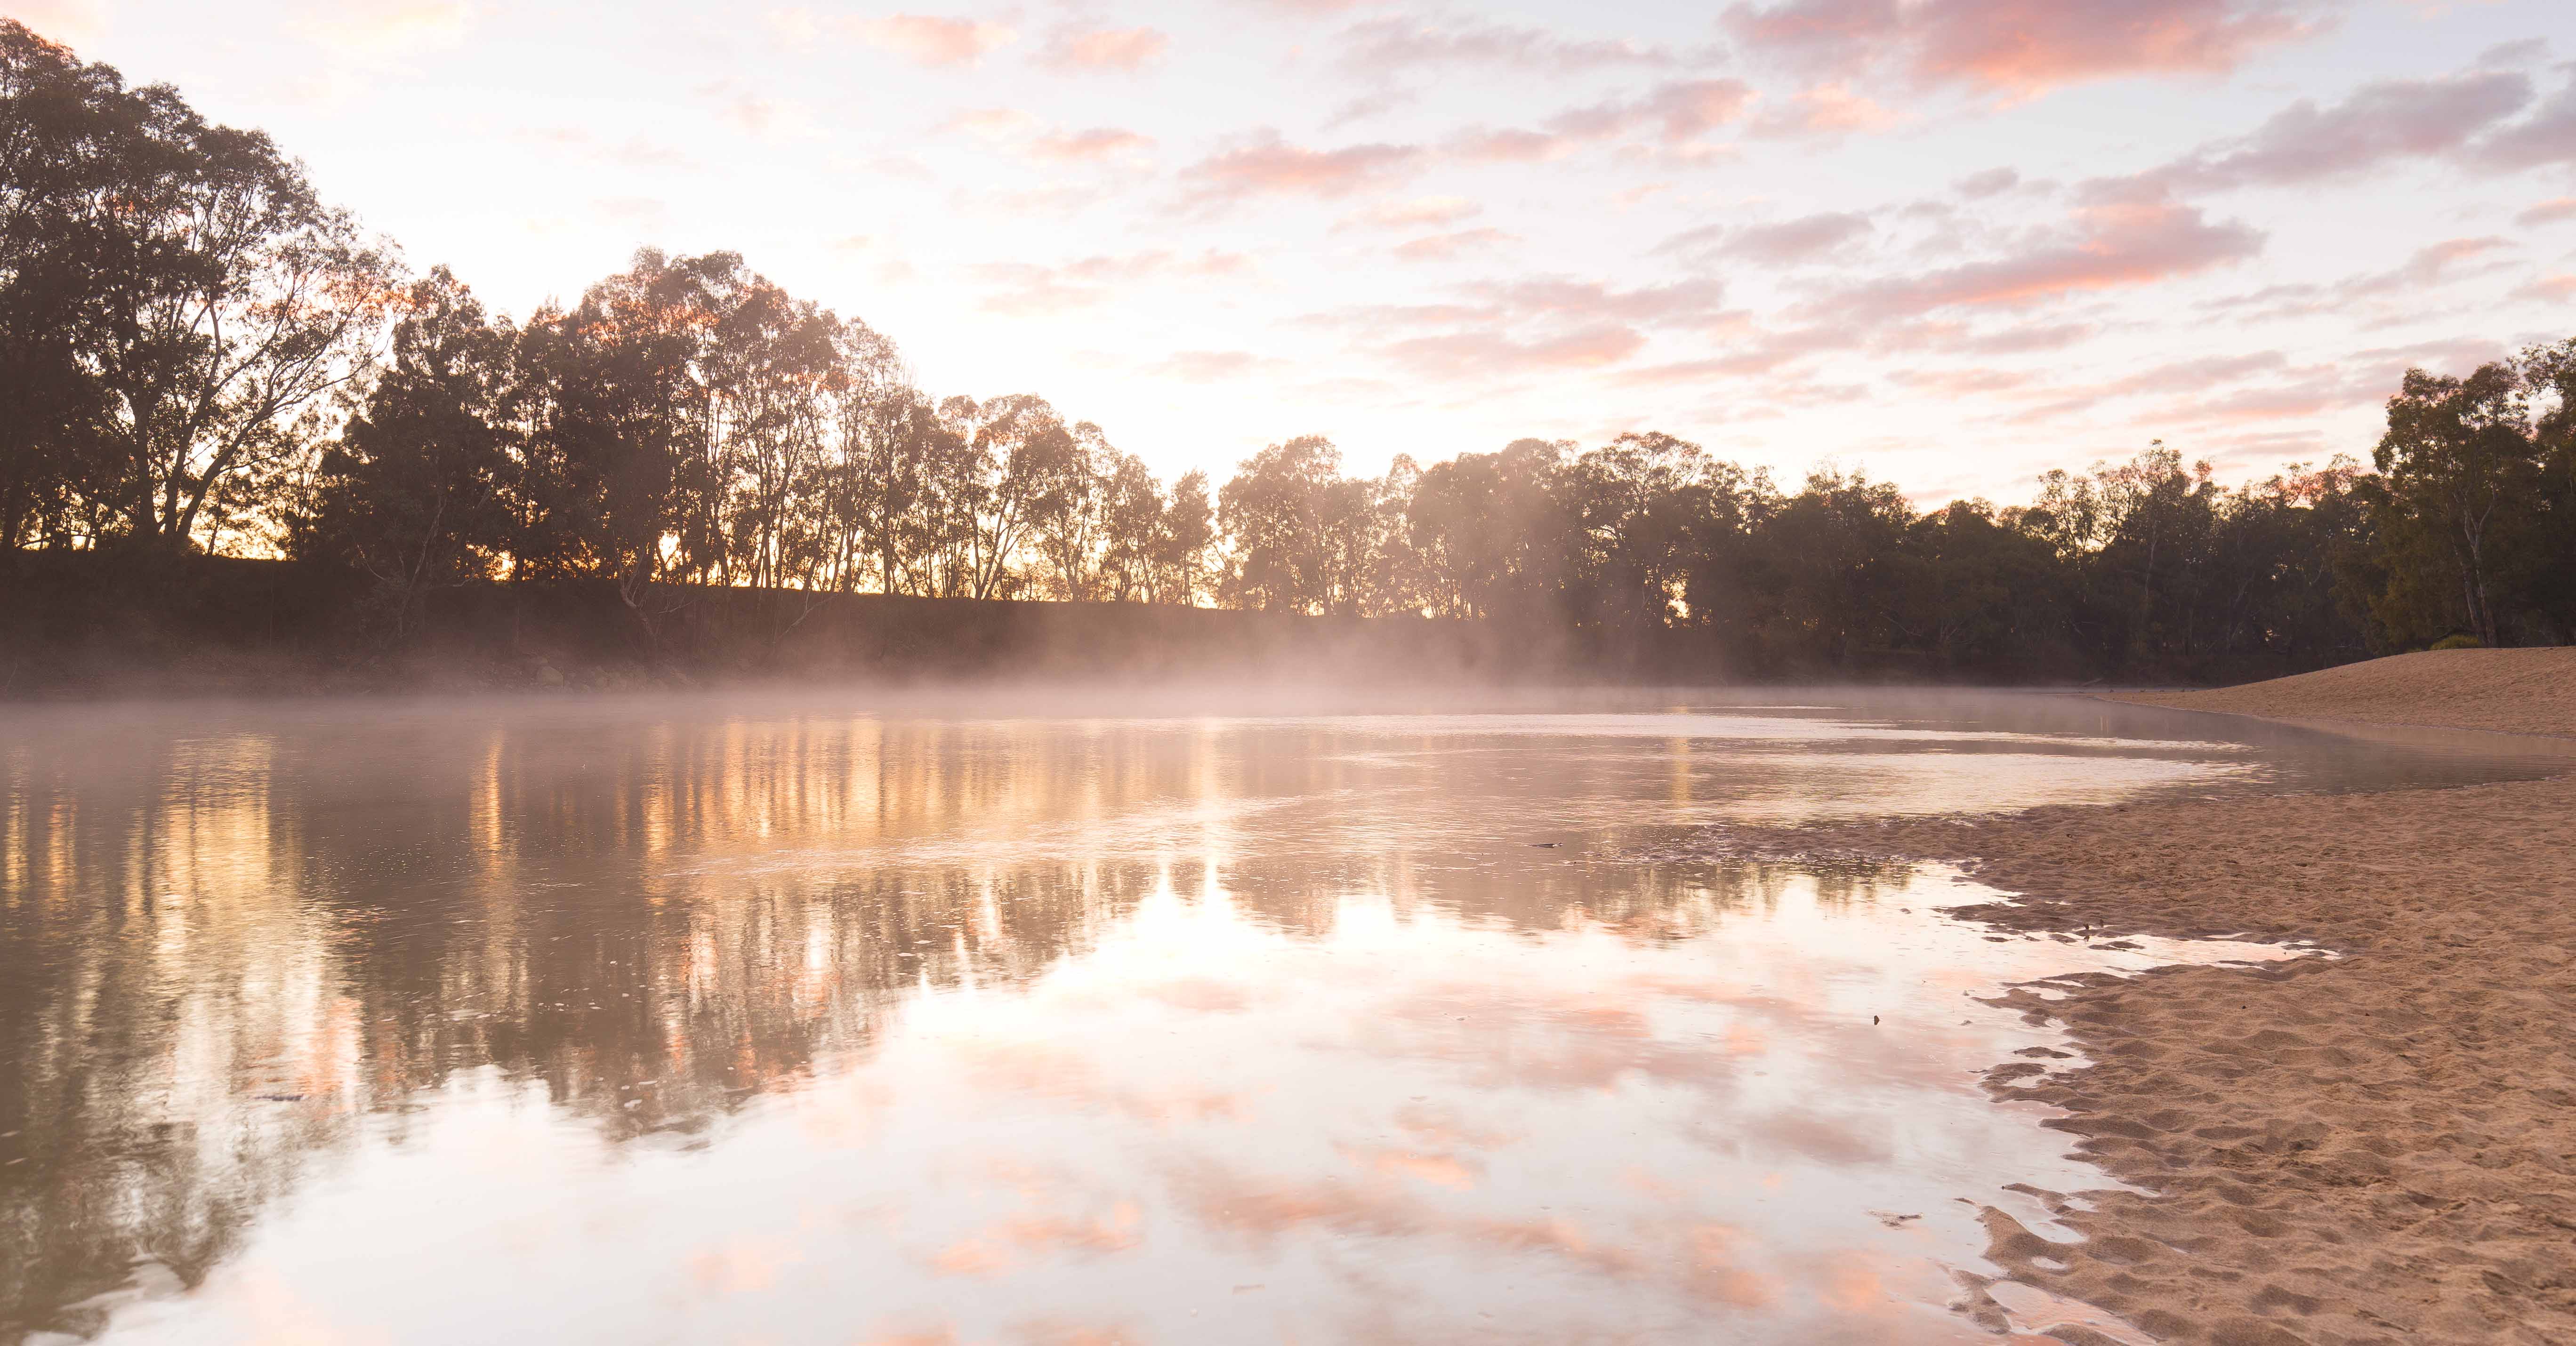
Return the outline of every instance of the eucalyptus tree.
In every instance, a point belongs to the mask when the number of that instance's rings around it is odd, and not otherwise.
[[[1205,472],[1193,470],[1175,482],[1162,503],[1160,520],[1154,534],[1146,591],[1149,602],[1192,606],[1212,594],[1217,568],[1214,556],[1220,541],[1216,511]]]
[[[912,576],[912,541],[908,530],[922,499],[926,461],[933,437],[941,432],[935,408],[914,384],[893,342],[858,320],[850,319],[839,334],[840,366],[836,405],[838,452],[826,470],[821,502],[834,542],[837,589],[856,590],[872,581],[882,593],[905,593]]]
[[[1301,436],[1267,447],[1240,464],[1237,474],[1218,491],[1218,520],[1232,553],[1219,584],[1220,599],[1228,605],[1253,610],[1306,613],[1322,612],[1331,601],[1333,556],[1327,530],[1330,494],[1341,481],[1339,449],[1323,436]]]
[[[1028,538],[1039,568],[1044,593],[1059,600],[1082,601],[1103,597],[1109,576],[1113,496],[1122,456],[1095,423],[1082,422],[1069,429],[1070,443],[1058,451],[1033,458],[1028,469],[1038,478]]]
[[[1112,601],[1155,601],[1155,572],[1158,554],[1166,528],[1168,505],[1161,487],[1146,464],[1136,456],[1120,454],[1101,480],[1100,535],[1096,596]]]
[[[1063,484],[1073,477],[1081,450],[1074,433],[1045,399],[1029,394],[1012,394],[982,402],[972,419],[966,465],[977,475],[968,494],[973,507],[958,516],[966,527],[965,570],[960,596],[983,599],[1014,596],[1024,577],[1014,566]]]
[[[2460,379],[2410,369],[2387,406],[2387,429],[2373,454],[2379,477],[2373,491],[2374,520],[2391,561],[2389,585],[2375,609],[2391,627],[2420,637],[2453,622],[2484,645],[2502,643],[2513,581],[2535,552],[2537,507],[2547,491],[2547,473],[2531,424],[2529,390],[2513,365],[2493,362]]]
[[[709,400],[708,455],[716,483],[717,582],[764,588],[822,589],[837,550],[823,496],[843,421],[839,405],[850,373],[843,348],[844,329],[835,316],[756,275],[743,273],[729,277],[700,362]]]
[[[1423,470],[1408,503],[1408,541],[1426,578],[1428,605],[1442,616],[1558,622],[1574,559],[1580,520],[1568,506],[1562,476],[1572,444],[1522,438],[1493,453],[1464,453]]]
[[[70,378],[69,405],[19,410],[35,425],[76,436],[86,461],[76,484],[118,534],[155,549],[181,550],[224,509],[255,510],[312,442],[307,414],[364,372],[399,293],[390,248],[365,236],[348,214],[323,204],[300,168],[283,157],[266,134],[211,124],[163,85],[123,91],[113,70],[83,66],[13,23],[0,31],[7,96],[31,103],[23,121],[13,106],[3,150],[11,177],[0,204],[12,293],[0,304],[17,323],[57,322],[56,336],[31,350],[14,340],[9,357]]]
[[[657,618],[683,600],[655,588],[712,573],[721,554],[720,478],[711,455],[710,398],[698,364],[717,310],[717,293],[738,260],[725,255],[679,259],[645,248],[627,269],[592,285],[572,309],[544,308],[527,322],[521,353],[529,422],[517,557],[531,577],[555,575],[609,580],[649,633],[658,635]]]
[[[505,322],[491,321],[467,287],[442,266],[408,288],[385,368],[361,398],[356,395],[340,433],[322,454],[313,502],[288,534],[294,554],[351,564],[374,578],[387,598],[390,633],[403,634],[428,592],[501,574],[513,537],[512,502],[519,485],[516,356],[518,334]]]
[[[13,20],[0,19],[0,549],[32,544],[62,546],[95,542],[103,522],[90,492],[107,395],[83,355],[107,317],[102,270],[115,263],[118,233],[110,203],[130,170],[131,149],[148,143],[143,127],[176,96],[160,88],[128,90],[112,67],[83,62]]]

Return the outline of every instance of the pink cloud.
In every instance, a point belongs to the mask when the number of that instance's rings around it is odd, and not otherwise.
[[[996,107],[961,110],[936,128],[943,133],[965,133],[995,145],[1007,147],[1030,160],[1053,163],[1085,163],[1142,155],[1156,144],[1151,137],[1120,127],[1098,127],[1077,131],[1045,128],[1039,118],[1015,108]]]
[[[1605,367],[1634,356],[1647,342],[1636,329],[1614,324],[1605,324],[1525,341],[1494,332],[1477,331],[1455,332],[1398,341],[1383,347],[1384,355],[1425,376],[1448,379],[1485,379]]]
[[[978,303],[984,311],[1012,317],[1049,317],[1100,305],[1115,299],[1122,289],[1166,277],[1204,278],[1237,275],[1251,271],[1255,264],[1249,255],[1209,249],[1192,256],[1161,249],[1122,255],[1096,255],[1059,266],[1015,262],[978,264],[968,268],[970,275],[992,287]]]
[[[2227,73],[2258,49],[2308,36],[2315,28],[2281,4],[2242,0],[1936,0],[1920,9],[1922,42],[1915,69],[1927,79],[1954,78],[2024,94],[2063,84],[2136,73]]]
[[[1864,214],[1842,212],[1814,214],[1778,223],[1744,227],[1710,226],[1685,232],[1667,241],[1657,251],[1746,260],[1773,265],[1789,265],[1815,261],[1840,251],[1872,233],[1874,228]]]
[[[1051,42],[1045,59],[1051,64],[1064,68],[1105,70],[1136,71],[1164,57],[1170,45],[1167,35],[1150,27],[1130,28],[1064,32]]]
[[[2032,239],[2014,254],[1997,260],[1970,263],[1911,277],[1897,277],[1853,286],[1818,307],[1823,311],[1855,320],[1920,314],[1953,307],[2019,306],[2077,293],[2141,287],[2191,275],[2248,258],[2261,251],[2264,235],[2242,223],[2210,223],[2198,209],[2164,202],[2098,204],[2077,212],[2072,230],[2057,237]]]
[[[1691,148],[1707,133],[1741,119],[1757,97],[1751,86],[1733,78],[1665,82],[1638,99],[1611,101],[1569,109],[1547,120],[1544,130],[1473,130],[1450,141],[1449,152],[1465,158],[1491,161],[1536,162],[1565,157],[1587,142],[1610,140],[1642,130],[1656,135],[1668,148]]]
[[[1049,317],[1095,306],[1109,299],[1111,292],[1106,286],[1068,283],[1053,268],[1027,263],[986,263],[968,268],[976,278],[995,288],[981,298],[978,305],[985,312],[1008,317]]]
[[[1368,306],[1312,316],[1307,322],[1382,338],[1389,333],[1413,332],[1373,347],[1385,358],[1420,376],[1470,381],[1612,366],[1633,357],[1649,340],[1641,328],[1662,327],[1707,331],[1719,324],[1723,285],[1710,279],[1621,291],[1598,281],[1546,277],[1523,280],[1482,282],[1457,287],[1465,303]]]
[[[1040,135],[1030,141],[1027,151],[1032,158],[1056,161],[1087,162],[1122,156],[1135,156],[1151,149],[1155,143],[1151,137],[1123,128],[1099,127],[1077,132],[1059,132]]]
[[[1899,114],[1862,95],[1853,92],[1845,82],[1834,82],[1805,89],[1756,122],[1756,134],[1772,138],[1833,136],[1884,129],[1901,121]]]
[[[1672,65],[1676,60],[1668,51],[1623,40],[1575,40],[1542,29],[1489,23],[1442,26],[1422,19],[1386,18],[1356,24],[1341,35],[1344,66],[1381,76],[1448,64],[1483,64],[1560,73],[1607,67]]]
[[[987,54],[1017,39],[1016,30],[1001,24],[961,18],[900,14],[882,18],[857,20],[849,27],[866,44],[924,66],[935,67],[976,64]]]
[[[1664,140],[1670,143],[1694,139],[1742,117],[1756,96],[1750,86],[1738,79],[1708,79],[1664,83],[1650,92],[1645,99],[1626,108],[1627,117],[1658,125]]]
[[[2542,106],[2529,121],[2496,132],[2474,147],[2474,155],[2481,166],[2497,171],[2514,171],[2552,164],[2576,163],[2576,77],[2566,87]]]
[[[1849,349],[1852,335],[1846,330],[1818,327],[1760,336],[1752,342],[1730,343],[1727,354],[1642,367],[1620,372],[1617,380],[1624,385],[1646,387],[1687,386],[1723,379],[1767,375],[1823,351]]]
[[[2190,397],[2199,401],[2212,390],[2285,369],[2288,362],[2282,351],[2269,350],[2250,354],[2205,357],[2158,364],[2115,379],[2087,385],[2053,385],[2037,391],[2044,399],[2009,417],[2010,422],[2022,424],[2050,424],[2083,413],[2105,401],[2144,394]],[[2320,371],[2310,370],[2311,379]]]
[[[2559,273],[2540,278],[2517,290],[2512,297],[2517,299],[2534,300],[2554,304],[2563,304],[2576,299],[2576,273]]]
[[[2305,374],[2288,382],[2257,386],[2218,396],[2201,395],[2175,401],[2148,414],[2150,420],[2163,423],[2219,422],[2238,423],[2288,419],[2310,419],[2349,407],[2368,404],[2380,394],[2376,386],[2357,384],[2347,373],[2330,369]]]
[[[1922,86],[1954,83],[2013,96],[2028,96],[2054,87],[2106,78],[2155,73],[2225,73],[2264,48],[2306,37],[2322,26],[2310,16],[2322,6],[2286,0],[1884,0],[1791,0],[1771,5],[1735,4],[1724,14],[1723,25],[1745,49],[1847,78],[1891,66]]]
[[[2236,355],[2207,356],[2162,364],[2104,385],[2105,394],[2126,395],[2156,391],[2196,392],[2237,382],[2286,367],[2287,355],[2276,349]]]
[[[2576,218],[2576,196],[2554,198],[2535,205],[2518,214],[2515,218],[2516,223],[2527,227],[2553,223]]]
[[[1167,275],[1206,277],[1237,275],[1254,270],[1255,262],[1248,254],[1207,249],[1193,256],[1165,250],[1155,250],[1120,256],[1097,255],[1066,265],[1064,273],[1088,281],[1132,281]]]
[[[2010,392],[2027,384],[2035,375],[2028,371],[1976,367],[1959,369],[1925,370],[1897,370],[1888,375],[1889,380],[1912,390],[1952,398]]]
[[[1441,262],[1451,261],[1471,252],[1484,251],[1517,240],[1518,236],[1497,228],[1487,227],[1426,236],[1399,245],[1391,251],[1398,260],[1410,263]]]
[[[1439,196],[1377,205],[1344,218],[1337,227],[1345,228],[1367,226],[1391,228],[1440,227],[1456,224],[1481,214],[1484,206],[1461,196]]]
[[[1535,278],[1508,282],[1488,282],[1466,287],[1465,293],[1483,302],[1496,321],[1513,322],[1538,318],[1592,322],[1606,319],[1626,323],[1701,325],[1722,311],[1724,287],[1720,281],[1704,279],[1620,291],[1600,282],[1555,278]]]
[[[1536,163],[1561,159],[1581,147],[1578,138],[1519,128],[1497,130],[1481,129],[1465,132],[1454,138],[1444,147],[1449,154],[1460,158],[1483,162]]]
[[[1316,150],[1288,143],[1274,131],[1264,130],[1251,139],[1200,161],[1180,174],[1200,201],[1214,203],[1276,195],[1341,198],[1383,186],[1411,171],[1424,156],[1419,147],[1379,143],[1355,145],[1332,150]]]
[[[1953,188],[1960,196],[1973,200],[1983,199],[2001,194],[2020,184],[2021,178],[2017,170],[2006,166],[1973,174],[1955,181]]]
[[[2413,254],[2407,262],[2390,271],[2349,281],[2339,289],[2348,297],[2365,297],[2383,294],[2417,294],[2450,278],[2458,264],[2514,245],[2504,238],[2490,237],[2445,240],[2423,247]]]
[[[2275,114],[2247,136],[2209,147],[2130,181],[2143,192],[2293,185],[2354,174],[2402,159],[2456,154],[2481,132],[2528,105],[2533,95],[2529,80],[2519,73],[2490,71],[2426,80],[2391,80],[2369,84],[2327,108],[2305,99]]]
[[[2392,347],[2371,348],[2352,353],[2347,362],[2348,368],[2361,361],[2352,376],[2357,386],[2377,390],[2395,386],[2406,369],[2419,367],[2442,373],[2464,375],[2483,364],[2508,357],[2512,352],[2505,343],[2488,337],[2456,337]]]
[[[1244,376],[1278,362],[1243,351],[1182,351],[1146,371],[1157,376],[1199,383],[1222,381]]]

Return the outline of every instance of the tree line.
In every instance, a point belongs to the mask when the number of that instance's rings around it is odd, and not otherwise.
[[[786,292],[733,254],[638,253],[627,268],[514,323],[441,266],[416,277],[261,134],[208,123],[168,86],[127,87],[117,73],[0,20],[0,549],[269,552],[366,571],[397,637],[436,589],[484,581],[565,580],[609,583],[645,626],[696,587],[1214,605],[1263,611],[1488,619],[1566,635],[1609,660],[1682,629],[1737,671],[2009,676],[2231,676],[2298,669],[2435,642],[2564,643],[2576,629],[2576,339],[2456,378],[2407,373],[2369,467],[2344,457],[2229,488],[2161,442],[2125,462],[2044,475],[2028,505],[1963,501],[1919,511],[1894,484],[1826,468],[1789,487],[1666,434],[1636,432],[1597,446],[1535,440],[1354,478],[1326,438],[1292,437],[1252,455],[1221,485],[1196,472],[1169,483],[1039,395],[933,397],[883,333]]]

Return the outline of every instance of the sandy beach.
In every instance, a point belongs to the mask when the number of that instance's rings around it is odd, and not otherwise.
[[[2105,1308],[2161,1340],[2220,1344],[2576,1341],[2576,778],[2438,790],[2046,811],[1993,821],[1901,823],[1834,840],[1915,857],[1957,858],[2028,904],[1976,912],[1989,920],[2110,939],[2132,932],[2310,939],[2343,955],[2262,969],[2186,968],[2095,984],[2059,1001],[2017,991],[2016,1001],[2069,1027],[2092,1064],[2058,1076],[2042,1060],[2001,1067],[1988,1080],[2000,1095],[2052,1104],[2084,1152],[2142,1191],[2093,1196],[2061,1216],[2087,1240],[2055,1244],[1992,1212],[1993,1257],[2017,1279]],[[2231,690],[2124,696],[2150,704],[2268,716],[2576,736],[2576,649],[2422,653]],[[2107,1340],[2082,1329],[2059,1330],[2071,1342]]]

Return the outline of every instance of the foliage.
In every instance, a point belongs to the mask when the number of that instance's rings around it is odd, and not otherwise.
[[[174,550],[256,518],[309,447],[310,421],[328,396],[360,375],[395,299],[388,251],[364,238],[347,214],[325,206],[265,135],[209,124],[164,86],[127,90],[111,68],[83,64],[9,20],[0,24],[0,276],[0,359],[11,365],[10,396],[35,402],[0,408],[19,436],[61,427],[13,454],[0,525],[63,543],[120,541]]]

